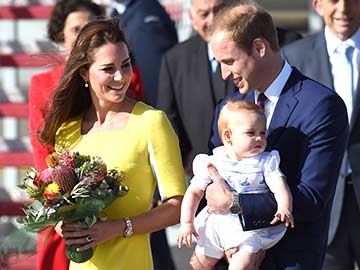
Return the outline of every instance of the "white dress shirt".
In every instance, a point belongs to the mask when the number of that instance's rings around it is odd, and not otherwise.
[[[289,78],[292,71],[292,67],[290,66],[286,60],[284,60],[284,65],[279,74],[276,78],[266,90],[264,93],[268,100],[265,102],[264,111],[265,115],[267,119],[267,128],[269,127],[275,108],[281,93],[286,83]],[[255,103],[257,103],[258,97],[260,93],[258,90],[255,90]]]

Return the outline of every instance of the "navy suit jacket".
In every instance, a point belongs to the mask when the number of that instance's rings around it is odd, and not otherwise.
[[[341,98],[333,91],[306,77],[294,68],[282,91],[277,104],[267,132],[267,151],[278,150],[281,158],[281,169],[285,175],[293,196],[293,213],[295,221],[295,229],[289,229],[282,240],[267,252],[261,270],[286,269],[320,270],[322,265],[327,242],[327,235],[331,206],[342,158],[348,138],[348,126],[346,108]],[[240,195],[243,208],[242,218],[246,229],[255,229],[268,224],[276,210],[276,204],[272,198],[260,195]],[[213,123],[213,131],[210,143],[211,148],[221,144],[217,132],[217,118],[219,110],[226,102],[226,98],[218,104]],[[233,94],[230,98],[244,99],[254,103],[254,92],[244,95],[237,93]]]
[[[311,35],[301,40],[283,48],[283,54],[290,64],[294,66],[307,76],[333,89],[333,78],[331,72],[331,66],[327,50],[324,31]],[[349,144],[348,144],[347,148],[352,169],[352,177],[353,185],[358,205],[360,208],[360,165],[359,167],[360,154],[360,80],[358,81],[353,111],[351,116]],[[340,176],[337,186],[333,205],[331,215],[329,233],[329,244],[333,239],[340,221],[345,185],[344,177]],[[300,54],[297,52],[306,52]]]
[[[176,29],[174,23],[161,5],[157,0],[131,0],[128,5],[124,13],[120,16],[121,26],[130,44],[130,48],[136,64],[141,69],[145,97],[145,101],[152,106],[156,106],[159,71],[162,57],[167,50],[178,42]]]

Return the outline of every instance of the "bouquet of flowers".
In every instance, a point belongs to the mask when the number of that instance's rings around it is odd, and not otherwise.
[[[74,222],[80,222],[89,227],[95,224],[101,213],[101,211],[111,204],[117,198],[124,195],[128,192],[128,188],[122,183],[123,179],[123,174],[113,169],[108,171],[106,165],[100,157],[93,157],[81,155],[77,152],[71,153],[68,149],[63,147],[57,152],[50,154],[46,159],[48,168],[40,172],[33,168],[29,171],[19,187],[24,190],[30,199],[24,210],[26,216],[18,218],[18,222],[24,225],[26,229],[33,231],[40,231],[63,220]],[[93,249],[88,249],[82,252],[75,251],[81,245],[70,245],[66,247],[66,254],[69,259],[78,263],[86,261],[92,257],[93,253]]]

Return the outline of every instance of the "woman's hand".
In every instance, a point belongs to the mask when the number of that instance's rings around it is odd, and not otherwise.
[[[79,244],[83,245],[77,250],[80,252],[90,248],[99,244],[106,241],[122,235],[125,228],[125,222],[122,220],[115,220],[113,221],[99,221],[89,228],[79,223],[70,223],[65,221],[61,226],[62,232],[63,237],[66,245]]]
[[[229,188],[220,175],[215,167],[211,163],[208,166],[209,175],[214,182],[208,186],[206,190],[206,198],[210,213],[217,213],[219,214],[228,213],[232,203],[232,195]]]

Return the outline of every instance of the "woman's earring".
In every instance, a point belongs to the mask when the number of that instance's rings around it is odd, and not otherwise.
[[[89,86],[87,82],[85,82],[85,87],[88,88]]]

